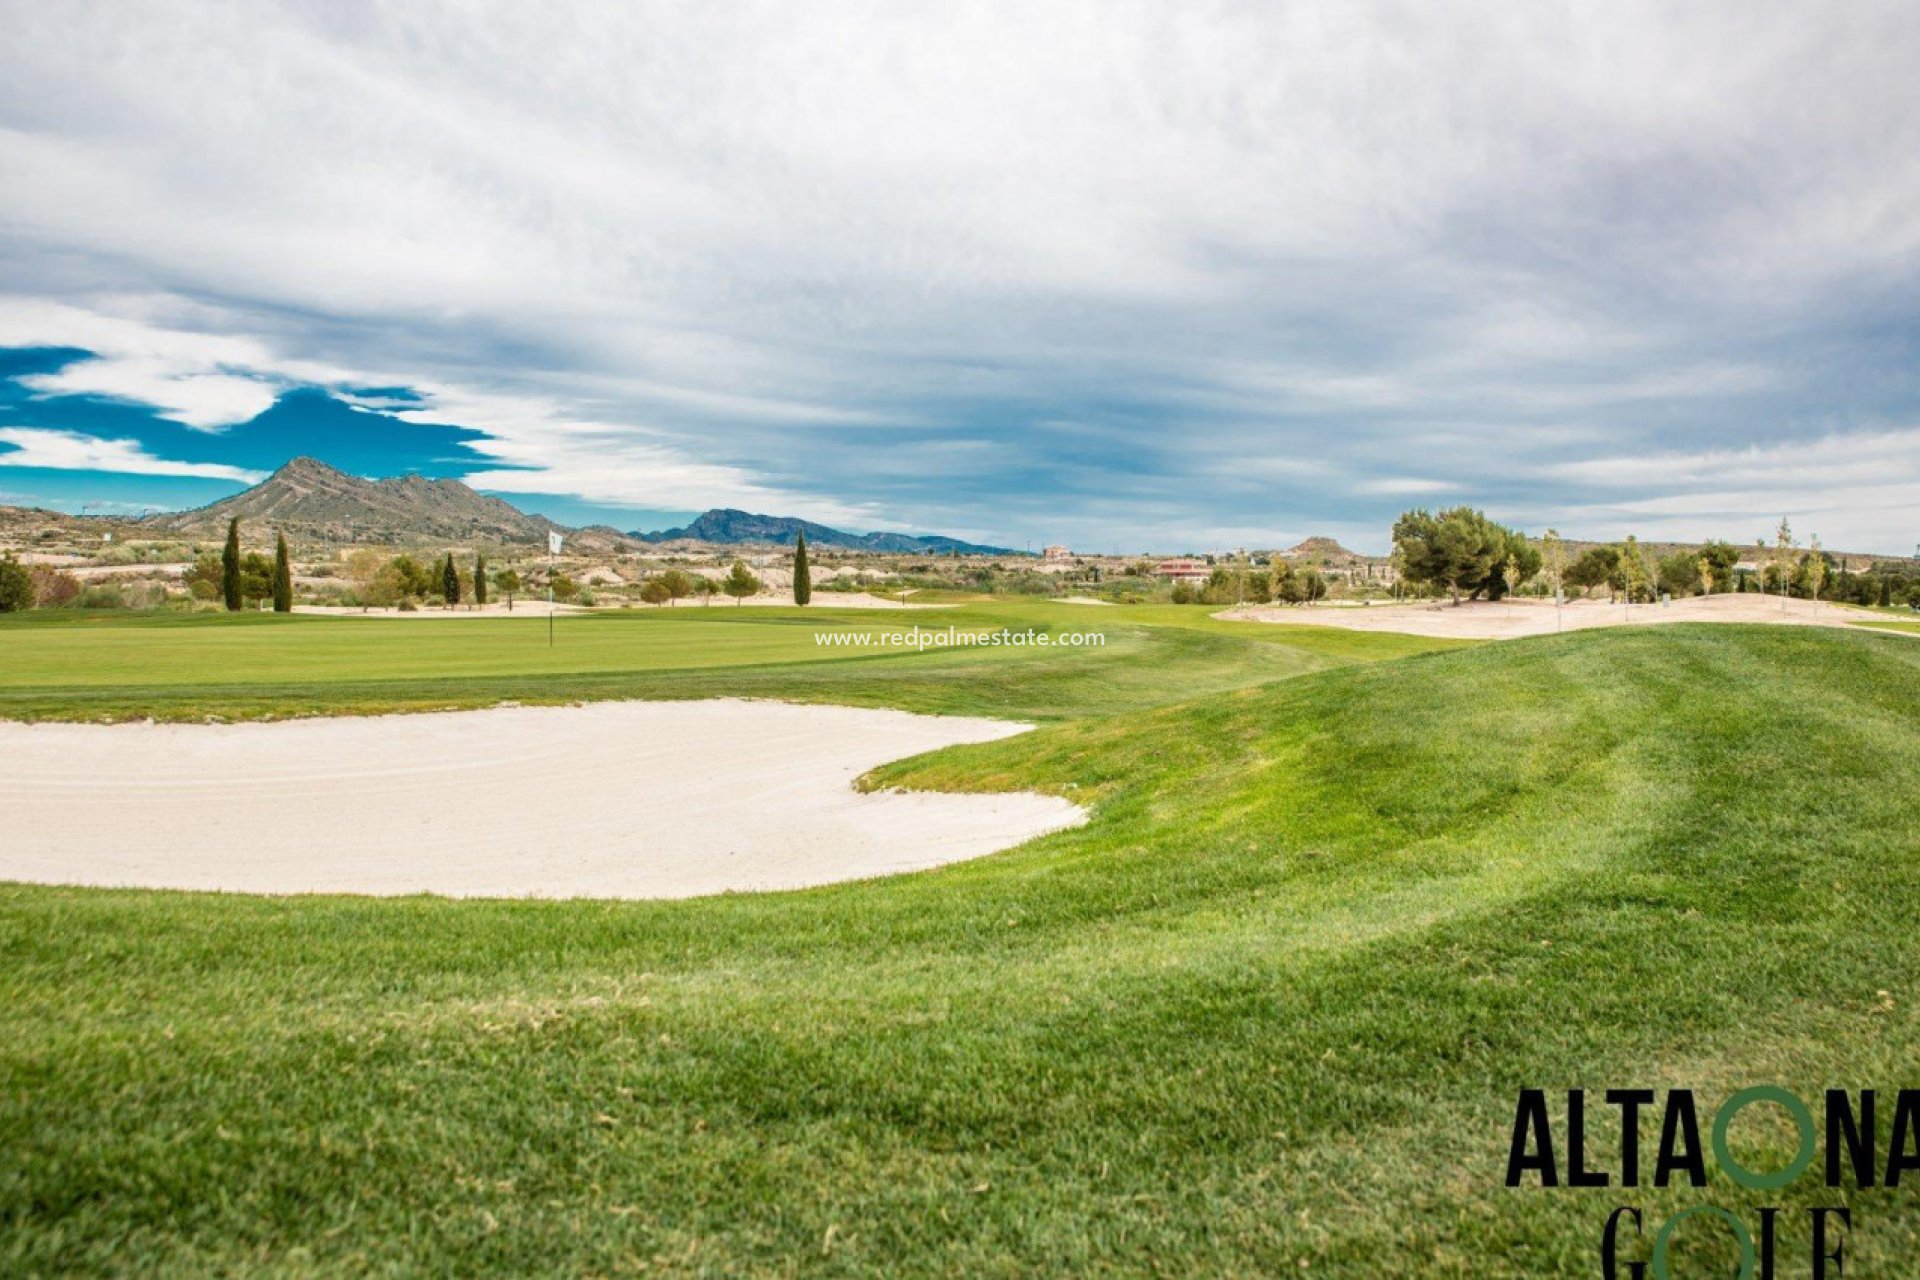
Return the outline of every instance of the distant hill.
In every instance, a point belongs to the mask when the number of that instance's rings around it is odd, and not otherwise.
[[[1362,561],[1367,558],[1346,548],[1335,539],[1323,536],[1313,536],[1305,539],[1291,548],[1279,553],[1287,560],[1304,562],[1311,565],[1332,566],[1346,566]]]
[[[292,459],[260,484],[239,494],[198,509],[150,517],[140,522],[145,527],[196,536],[220,536],[230,519],[271,524],[297,534],[337,541],[396,543],[423,540],[540,542],[550,529],[563,529],[542,517],[527,515],[500,498],[482,495],[459,481],[407,475],[377,481],[351,476],[308,456]]]
[[[1009,549],[983,545],[940,536],[918,536],[887,532],[853,534],[797,518],[760,515],[732,509],[711,509],[683,528],[647,533],[636,532],[631,536],[647,542],[696,541],[724,545],[760,544],[792,545],[803,531],[810,545],[876,552],[906,553],[1006,555],[1023,554]]]

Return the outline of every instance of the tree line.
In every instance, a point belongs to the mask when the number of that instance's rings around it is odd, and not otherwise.
[[[1920,605],[1920,572],[1892,562],[1877,563],[1870,571],[1856,572],[1822,548],[1817,538],[1801,548],[1787,520],[1746,549],[1722,539],[1659,556],[1632,535],[1616,543],[1587,546],[1569,561],[1564,540],[1551,528],[1539,541],[1490,520],[1482,512],[1465,506],[1439,511],[1415,510],[1404,513],[1393,527],[1394,558],[1405,584],[1447,592],[1453,600],[1498,599],[1530,585],[1543,594],[1564,589],[1577,594],[1604,589],[1615,600],[1650,602],[1660,597],[1755,592],[1874,606]]]

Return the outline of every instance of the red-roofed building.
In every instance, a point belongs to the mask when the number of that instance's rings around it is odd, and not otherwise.
[[[1211,576],[1211,567],[1201,560],[1185,559],[1172,559],[1161,562],[1155,566],[1154,573],[1158,576],[1177,582],[1184,581],[1205,581]]]

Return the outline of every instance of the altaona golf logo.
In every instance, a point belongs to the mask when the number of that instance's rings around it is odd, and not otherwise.
[[[1876,1091],[1826,1090],[1823,1125],[1800,1096],[1778,1085],[1756,1085],[1734,1092],[1713,1112],[1709,1133],[1713,1163],[1736,1185],[1751,1191],[1779,1191],[1797,1184],[1824,1150],[1824,1186],[1838,1189],[1848,1174],[1857,1188],[1900,1187],[1903,1175],[1920,1174],[1920,1090],[1897,1091],[1884,1162],[1877,1148]],[[1545,1089],[1519,1090],[1506,1168],[1506,1187],[1635,1188],[1642,1186],[1642,1140],[1657,1109],[1658,1135],[1650,1185],[1706,1188],[1708,1176],[1697,1103],[1693,1090],[1607,1089],[1602,1096],[1604,1106],[1618,1112],[1619,1168],[1589,1167],[1586,1089],[1567,1090],[1564,1141],[1557,1144]],[[1845,1275],[1846,1236],[1854,1224],[1849,1206],[1817,1205],[1806,1207],[1807,1266],[1793,1269],[1783,1255],[1780,1206],[1760,1206],[1751,1218],[1714,1203],[1688,1206],[1656,1224],[1634,1203],[1619,1203],[1608,1215],[1599,1234],[1599,1274],[1608,1280],[1688,1280],[1672,1257],[1682,1235],[1717,1230],[1738,1250],[1734,1280],[1778,1280],[1790,1274],[1837,1280]],[[1730,1135],[1735,1120],[1751,1107],[1778,1108],[1797,1134],[1793,1157],[1781,1167],[1761,1170],[1742,1163],[1731,1150]],[[1726,1276],[1726,1271],[1694,1271],[1694,1275]]]

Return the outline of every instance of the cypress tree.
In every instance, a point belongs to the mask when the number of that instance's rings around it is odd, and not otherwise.
[[[446,556],[443,566],[442,574],[443,594],[448,608],[460,604],[460,584],[458,572],[450,551]]]
[[[797,537],[793,576],[793,597],[796,605],[806,606],[810,601],[811,593],[810,570],[804,533],[802,530]]]
[[[484,607],[487,603],[488,589],[486,563],[483,554],[476,554],[473,576],[473,596],[475,605]]]
[[[241,559],[237,517],[231,519],[225,545],[222,554],[222,590],[225,607],[228,611],[239,611],[242,607],[241,570]]]
[[[280,613],[291,613],[293,592],[290,557],[283,530],[276,535],[276,547],[272,581],[273,611]]]

